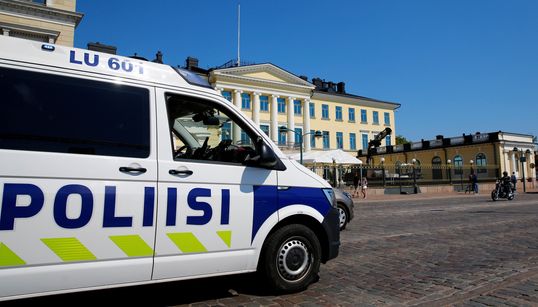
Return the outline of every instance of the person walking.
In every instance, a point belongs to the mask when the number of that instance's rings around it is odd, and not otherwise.
[[[352,196],[354,197],[358,197],[359,195],[359,180],[360,182],[359,176],[357,172],[355,172],[353,179],[353,186],[354,188]]]
[[[363,177],[360,185],[361,187],[361,191],[363,199],[364,197],[365,199],[367,195],[366,190],[367,192],[367,184],[368,186],[367,178],[365,177]]]
[[[512,186],[513,191],[516,191],[517,178],[514,171],[513,173],[512,171],[512,174],[510,178],[511,184],[512,182],[513,188]]]
[[[478,178],[476,174],[477,173],[472,173],[472,182],[473,190],[475,194],[478,194]]]

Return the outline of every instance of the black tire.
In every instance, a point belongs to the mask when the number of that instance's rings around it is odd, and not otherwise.
[[[514,194],[513,193],[509,195],[507,199],[510,200],[510,201],[514,199]]]
[[[318,239],[314,232],[304,225],[296,224],[291,224],[283,227],[277,230],[266,239],[266,244],[263,248],[259,266],[261,272],[266,280],[272,288],[278,291],[287,293],[301,291],[305,289],[313,282],[317,281],[320,264],[321,252],[321,247]]]
[[[495,190],[491,192],[491,197],[493,201],[497,201],[499,198],[498,193],[497,195],[496,190]]]
[[[344,230],[346,228],[347,224],[349,221],[349,215],[344,205],[342,204],[338,204],[337,207],[338,207],[339,215],[339,219],[340,231]]]

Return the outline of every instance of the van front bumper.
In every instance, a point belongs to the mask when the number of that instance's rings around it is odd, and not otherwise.
[[[326,215],[322,224],[323,227],[327,236],[328,247],[327,252],[322,262],[324,263],[327,261],[337,257],[339,252],[340,241],[339,218],[339,212],[337,208],[332,208]]]

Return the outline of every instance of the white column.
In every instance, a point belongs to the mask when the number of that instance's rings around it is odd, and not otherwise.
[[[512,166],[512,171],[515,172],[517,177],[519,177],[519,172],[516,172],[517,169],[516,166],[516,156],[515,152],[511,151],[510,150],[511,154]]]
[[[303,109],[302,107],[303,115],[303,135],[310,132],[310,117],[309,110],[310,98],[309,100],[308,98],[303,100]],[[304,136],[303,140],[304,152],[307,152],[311,150],[311,142],[310,142],[312,135],[308,134]]]
[[[288,145],[289,149],[294,147],[295,140],[295,136],[294,129],[295,131],[294,114],[294,103],[293,105],[294,98],[292,97],[288,97],[287,100],[287,124],[288,132],[287,136],[288,140]]]
[[[239,126],[238,125],[234,123],[232,129],[232,136],[233,134],[232,140],[234,144],[238,144],[241,139],[241,131]],[[240,90],[234,90],[234,94],[233,101],[234,105],[238,108],[241,109],[241,97],[242,91]]]
[[[277,108],[278,103],[277,100],[279,97],[275,95],[272,95],[270,110],[271,111],[270,120],[270,131],[271,139],[276,143],[274,144],[278,144],[278,106]]]
[[[223,88],[217,87],[213,88],[218,92],[219,95],[222,95]]]
[[[254,92],[253,95],[253,104],[252,119],[257,126],[259,127],[259,123],[260,123],[259,119],[260,107],[260,93],[258,92]]]

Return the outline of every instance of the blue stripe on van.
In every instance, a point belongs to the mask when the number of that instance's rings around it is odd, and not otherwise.
[[[251,244],[254,239],[259,229],[268,218],[275,212],[280,209],[290,205],[300,204],[312,207],[318,211],[323,217],[330,211],[330,205],[321,188],[293,187],[283,190],[278,190],[276,186],[254,186],[254,208]]]

